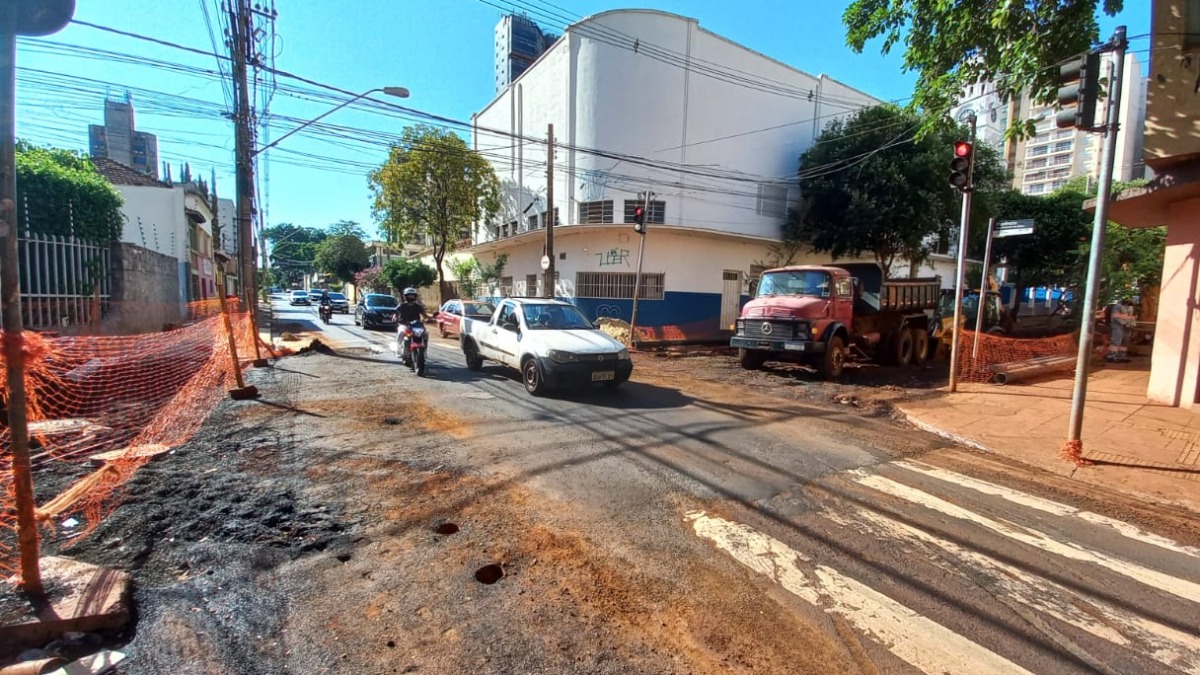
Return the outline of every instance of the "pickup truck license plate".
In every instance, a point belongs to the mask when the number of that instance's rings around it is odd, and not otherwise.
[[[615,371],[598,371],[592,373],[592,381],[609,381],[614,380],[615,376]]]

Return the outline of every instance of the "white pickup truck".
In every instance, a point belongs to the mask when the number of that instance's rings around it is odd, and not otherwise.
[[[461,344],[468,368],[477,371],[486,359],[520,370],[526,391],[534,395],[541,395],[550,387],[601,385],[615,387],[628,380],[632,371],[632,361],[624,345],[595,327],[579,309],[568,303],[551,299],[507,298],[499,303],[490,320],[462,318]]]

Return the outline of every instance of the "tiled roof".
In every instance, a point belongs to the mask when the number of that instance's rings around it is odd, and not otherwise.
[[[141,173],[131,167],[106,157],[93,157],[90,159],[101,175],[115,185],[142,186],[168,188],[172,186],[155,178],[150,175]]]

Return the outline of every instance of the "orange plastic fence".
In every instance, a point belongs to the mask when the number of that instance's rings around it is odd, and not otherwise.
[[[964,382],[989,382],[1008,365],[1053,357],[1061,357],[1060,361],[1037,377],[1056,372],[1070,374],[1074,369],[1074,359],[1077,354],[1077,335],[1071,334],[1042,338],[1016,338],[985,334],[977,334],[972,331],[961,331],[959,335],[958,378]],[[1097,350],[1103,351],[1107,344],[1107,339],[1097,333],[1094,343],[1094,356]],[[975,339],[979,340],[978,350],[973,353]]]
[[[220,399],[236,386],[228,338],[218,305],[217,314],[172,331],[130,336],[77,336],[48,338],[28,331],[24,336],[27,405],[34,486],[38,494],[37,515],[44,534],[54,534],[67,517],[79,521],[70,531],[71,536],[89,533],[118,503],[121,485],[155,454],[185,442],[195,434]],[[19,553],[16,547],[16,519],[7,415],[0,416],[0,574],[18,583]],[[255,357],[248,314],[231,314],[241,368]],[[0,382],[0,404],[8,404],[7,386]],[[210,309],[206,306],[189,308],[198,317]],[[46,500],[47,484],[57,496]]]

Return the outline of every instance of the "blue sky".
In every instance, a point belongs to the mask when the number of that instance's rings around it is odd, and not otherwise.
[[[363,0],[353,3],[276,0],[276,68],[355,93],[383,86],[406,86],[412,93],[405,106],[465,121],[493,98],[493,29],[507,3],[495,0]],[[18,137],[40,143],[86,151],[88,124],[102,123],[104,96],[121,97],[132,88],[138,129],[159,135],[160,158],[178,166],[187,160],[193,172],[206,176],[215,170],[220,194],[233,197],[233,125],[220,114],[229,107],[220,78],[167,67],[97,58],[94,48],[214,71],[218,60],[74,24],[55,35],[38,39],[21,38],[18,50]],[[916,77],[903,72],[900,52],[884,57],[872,49],[858,56],[845,46],[841,15],[846,3],[767,0],[657,0],[641,5],[696,18],[705,28],[800,69],[826,74],[883,99],[907,99]],[[318,228],[343,219],[358,221],[374,232],[364,167],[378,165],[387,155],[384,141],[354,145],[302,132],[285,140],[260,163],[260,202],[265,204],[267,225],[289,222]],[[217,16],[219,0],[174,0],[168,3],[139,0],[79,1],[75,19],[213,52],[213,44],[203,10],[208,8],[222,53]],[[316,117],[337,104],[305,92],[278,90],[272,98],[270,112],[302,120]],[[566,23],[596,12],[632,5],[588,0],[556,0],[539,4],[560,17],[557,22],[534,16],[543,29],[559,33]],[[334,113],[325,121],[370,132],[399,133],[407,120],[348,108]],[[1149,0],[1128,0],[1121,16],[1101,19],[1102,36],[1123,22],[1133,37],[1149,33]],[[1148,40],[1133,40],[1131,47],[1144,64]],[[273,136],[285,134],[288,123],[279,121]],[[280,85],[298,83],[279,77]]]

